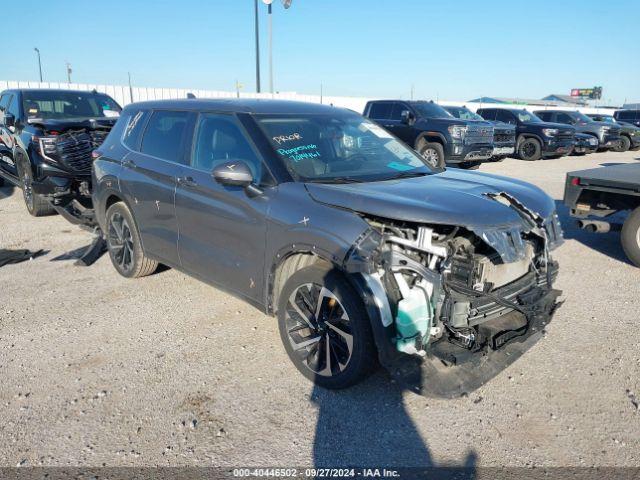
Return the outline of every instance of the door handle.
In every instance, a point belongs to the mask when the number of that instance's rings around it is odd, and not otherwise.
[[[183,177],[178,177],[177,180],[178,184],[183,185],[181,186],[193,187],[197,186],[197,182],[190,176],[187,176]]]

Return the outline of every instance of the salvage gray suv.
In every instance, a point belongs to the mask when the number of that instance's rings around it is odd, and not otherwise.
[[[344,388],[359,381],[380,363],[391,370],[426,362],[472,372],[489,355],[540,334],[553,312],[559,292],[551,287],[558,271],[550,253],[562,240],[553,200],[531,184],[496,176],[462,171],[432,169],[416,153],[378,125],[349,110],[307,103],[255,100],[188,100],[137,103],[126,107],[104,144],[94,154],[93,203],[115,269],[128,278],[151,274],[163,263],[230,292],[278,319],[281,337],[289,357],[303,374],[326,388]]]

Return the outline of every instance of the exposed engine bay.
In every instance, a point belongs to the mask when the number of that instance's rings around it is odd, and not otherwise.
[[[499,349],[512,340],[526,336],[534,330],[541,330],[549,320],[561,292],[551,288],[559,270],[549,253],[562,242],[561,226],[555,213],[545,220],[505,192],[486,196],[517,211],[521,219],[520,226],[508,225],[485,230],[468,226],[425,225],[364,216],[371,229],[358,248],[360,259],[373,267],[367,275],[373,291],[378,281],[383,288],[373,293],[387,295],[389,313],[384,321],[396,351],[421,357],[435,357],[446,365],[458,365],[472,359],[475,354]]]

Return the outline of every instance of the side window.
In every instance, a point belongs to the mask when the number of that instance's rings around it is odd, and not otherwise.
[[[10,100],[8,106],[6,110],[7,113],[9,113],[13,114],[16,119],[16,120],[20,118],[20,110],[18,105],[17,96],[18,95],[13,95]]]
[[[401,119],[401,115],[402,111],[409,110],[410,110],[408,106],[405,104],[397,102],[396,101],[393,105],[390,118],[391,120],[395,120],[400,121]]]
[[[389,102],[378,102],[372,104],[370,108],[369,114],[369,118],[378,120],[382,120],[389,119],[391,115],[393,104]]]
[[[565,113],[557,113],[556,116],[556,121],[559,123],[568,124],[572,124],[574,123],[574,119],[569,115]]]
[[[184,159],[183,150],[184,136],[187,125],[188,116],[188,112],[176,111],[154,111],[151,116],[143,136],[140,152],[170,161],[179,163],[183,163]]]
[[[5,94],[1,96],[0,97],[0,111],[4,111],[8,105],[9,101],[11,96],[9,94]]]
[[[123,133],[122,142],[129,148],[135,151],[139,150],[139,145],[142,132],[147,119],[149,115],[149,111],[138,111],[132,113],[127,119],[127,125]]]
[[[552,113],[550,112],[542,111],[541,111],[534,112],[536,116],[537,116],[544,121],[551,121],[552,117]]]
[[[499,122],[500,121],[514,125],[516,124],[516,121],[514,115],[510,112],[503,110],[497,110],[496,113],[496,118]]]
[[[486,110],[480,109],[479,111],[478,109],[478,114],[484,118],[486,120],[492,121],[496,119],[496,111],[494,110]]]
[[[232,115],[224,114],[202,114],[199,119],[196,129],[196,135],[191,162],[193,168],[203,171],[210,172],[217,166],[232,160],[242,160],[249,166],[255,179],[260,179],[262,174],[262,163],[255,153],[245,135]]]
[[[621,111],[618,116],[619,119],[622,120],[632,120],[633,118],[633,112],[631,111]]]

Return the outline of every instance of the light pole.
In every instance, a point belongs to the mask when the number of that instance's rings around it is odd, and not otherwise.
[[[255,41],[256,63],[256,92],[259,93],[261,92],[260,71],[260,62],[259,39],[259,27],[258,4],[258,0],[254,0],[254,4],[255,16],[254,20],[255,28]]]
[[[40,81],[42,84],[43,80],[41,63],[41,58],[39,49],[36,47],[34,47],[34,51],[37,53],[39,70]]]
[[[270,91],[273,95],[274,92],[273,79],[273,46],[272,39],[273,35],[272,12],[272,6],[273,0],[262,0],[268,7],[268,39],[269,61],[269,83]],[[285,9],[289,9],[293,0],[282,0],[283,5]]]
[[[71,75],[72,71],[71,64],[68,62],[66,62],[66,68],[67,72],[68,84],[72,83],[71,82]]]

